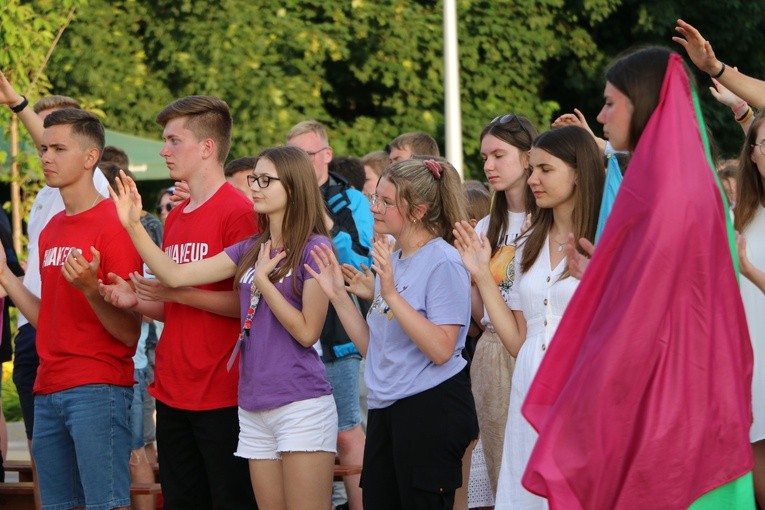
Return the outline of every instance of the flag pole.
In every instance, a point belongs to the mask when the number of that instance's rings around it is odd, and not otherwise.
[[[459,77],[458,46],[457,28],[456,0],[444,0],[444,54],[445,108],[445,133],[446,157],[452,164],[464,180],[463,163],[462,128]]]

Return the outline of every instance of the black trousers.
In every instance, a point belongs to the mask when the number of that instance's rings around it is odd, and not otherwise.
[[[237,406],[204,411],[192,411],[173,408],[156,400],[157,418],[156,433],[165,510],[248,510],[257,508],[251,485],[247,460],[233,455],[237,447],[239,430]]]
[[[454,503],[455,490],[462,485],[461,462],[467,445],[478,436],[478,423],[467,369],[433,388],[398,401],[386,408],[369,410],[367,433],[361,481],[365,510],[427,510],[451,510]]]

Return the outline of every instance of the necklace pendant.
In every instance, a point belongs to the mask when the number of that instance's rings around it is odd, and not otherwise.
[[[557,249],[558,252],[562,252],[564,248],[565,245],[559,245]]]

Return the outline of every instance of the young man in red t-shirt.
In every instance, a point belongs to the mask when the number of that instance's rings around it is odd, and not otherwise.
[[[93,173],[104,145],[104,128],[95,116],[82,110],[64,109],[52,113],[45,118],[41,155],[46,184],[60,190],[66,209],[51,219],[39,237],[39,257],[42,287],[41,298],[36,298],[7,268],[4,252],[0,249],[0,282],[21,311],[37,329],[37,347],[40,363],[34,388],[36,417],[32,445],[37,464],[43,507],[70,508],[79,507],[128,508],[130,501],[129,461],[131,442],[128,411],[132,399],[133,371],[132,358],[141,328],[138,314],[109,305],[99,294],[97,282],[108,274],[126,275],[141,268],[141,261],[128,236],[120,227],[113,202],[99,194],[93,183]]]
[[[237,447],[239,430],[237,401],[238,365],[228,372],[226,366],[240,332],[238,295],[234,292],[233,279],[228,279],[218,283],[185,290],[181,300],[177,291],[163,291],[163,296],[173,300],[160,303],[139,300],[120,284],[113,301],[165,322],[156,351],[155,379],[149,391],[157,400],[157,440],[165,509],[170,510],[255,508],[246,460],[234,456]],[[179,264],[211,257],[257,231],[252,202],[225,180],[223,164],[229,151],[232,121],[227,104],[219,98],[207,96],[189,96],[175,101],[160,112],[156,120],[164,129],[165,144],[160,154],[165,158],[172,180],[188,182],[190,197],[171,211],[166,219],[163,246],[164,252]],[[140,285],[161,285],[139,277],[132,277]]]

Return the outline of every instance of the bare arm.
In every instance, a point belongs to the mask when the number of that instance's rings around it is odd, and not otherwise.
[[[146,302],[173,302],[193,307],[205,311],[228,317],[241,317],[239,295],[235,290],[227,291],[218,291],[206,290],[190,287],[170,288],[155,278],[147,278],[137,273],[130,274],[130,276],[139,300]]]
[[[28,131],[37,147],[41,146],[44,127],[42,121],[30,106],[28,106],[16,114]],[[17,106],[21,104],[24,98],[15,90],[4,74],[0,70],[0,103],[7,105],[9,108]]]
[[[140,222],[140,216],[142,209],[141,197],[133,180],[125,176],[124,172],[120,172],[120,177],[115,180],[117,190],[110,188],[110,194],[116,206],[121,223],[125,227],[141,257],[159,279],[171,288],[199,285],[216,282],[229,278],[236,273],[236,265],[226,253],[222,252],[212,257],[193,262],[182,264],[177,263],[167,256],[153,241]]]
[[[489,262],[491,255],[491,250],[488,238],[484,234],[480,239],[468,222],[463,221],[456,224],[454,230],[456,247],[460,253],[463,263],[473,277],[477,289],[480,294],[490,320],[494,329],[505,347],[512,356],[516,357],[526,337],[525,321],[521,312],[512,312],[504,300],[490,271]]]
[[[91,247],[93,258],[89,263],[77,249],[71,249],[62,268],[62,272],[66,280],[84,294],[103,327],[116,339],[128,346],[132,346],[136,344],[140,335],[140,314],[116,307],[106,302],[99,292],[99,283],[97,277],[97,273],[100,262],[100,254],[95,248]]]
[[[40,299],[36,296],[23,285],[22,278],[15,276],[7,266],[5,259],[4,250],[0,249],[3,253],[0,268],[0,283],[10,297],[13,301],[15,305],[27,319],[31,325],[37,329],[40,305]]]
[[[751,105],[759,109],[765,107],[765,81],[750,77],[738,71],[735,67],[727,66],[719,77],[717,76],[723,68],[723,63],[717,59],[710,43],[699,32],[696,28],[682,20],[678,20],[675,30],[683,37],[676,36],[671,39],[685,48],[690,59],[700,70],[714,77],[723,85],[735,94],[746,101]]]
[[[337,313],[346,332],[362,356],[366,356],[369,343],[369,327],[346,290],[340,265],[331,248],[323,244],[314,248],[311,254],[318,267],[319,271],[315,271],[311,266],[306,264],[304,268],[308,271],[331,302]]]
[[[746,238],[738,232],[735,233],[739,262],[740,272],[763,292],[765,293],[765,272],[755,267],[751,262],[746,254]]]

